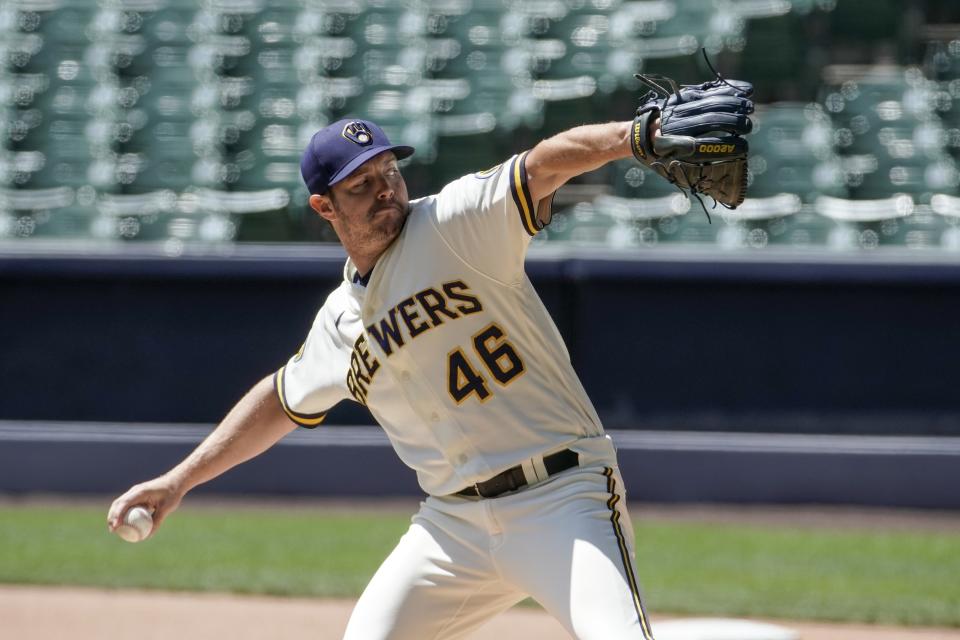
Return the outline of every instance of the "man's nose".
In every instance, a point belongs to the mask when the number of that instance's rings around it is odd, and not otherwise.
[[[394,187],[386,180],[381,178],[378,185],[377,197],[382,200],[393,199],[395,192]]]

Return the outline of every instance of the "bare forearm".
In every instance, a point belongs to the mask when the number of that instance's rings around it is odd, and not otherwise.
[[[631,122],[612,122],[612,123],[584,125],[560,133],[537,144],[529,153],[526,160],[528,183],[533,199],[537,201],[553,192],[572,177],[594,170],[612,161],[632,156],[629,138]]]
[[[271,378],[267,377],[255,385],[234,407],[215,430],[182,462],[162,476],[135,485],[113,502],[108,512],[107,522],[110,530],[115,531],[130,508],[135,505],[143,505],[153,512],[153,534],[168,515],[176,509],[187,492],[196,486],[214,478],[234,466],[252,458],[268,449],[285,435],[295,428],[294,423],[287,418],[274,391]]]
[[[271,377],[260,381],[240,400],[211,434],[185,459],[166,475],[185,493],[194,487],[218,476],[229,469],[264,452],[297,426],[284,415],[272,386]]]

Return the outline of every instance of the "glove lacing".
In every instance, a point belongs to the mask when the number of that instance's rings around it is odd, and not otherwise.
[[[734,210],[742,201],[732,205],[719,201],[712,195],[704,190],[704,182],[723,182],[728,178],[729,174],[708,178],[701,172],[695,181],[690,176],[684,163],[674,159],[667,164],[660,161],[651,162],[651,168],[662,170],[662,175],[688,198],[692,195],[699,203],[707,218],[709,224],[712,224],[712,218],[699,194],[709,196],[713,202],[711,209],[715,209],[718,203],[728,210]],[[741,194],[746,191],[747,172],[744,171],[741,178]],[[674,172],[679,172],[689,187],[689,193],[680,183]],[[694,170],[700,168],[694,166]]]
[[[680,192],[686,197],[693,195],[699,203],[707,218],[708,224],[712,224],[712,219],[699,193],[703,193],[713,200],[713,204],[711,208],[715,209],[718,201],[714,198],[700,189],[705,177],[701,174],[696,182],[692,181],[683,164],[677,160],[673,160],[667,165],[659,161],[652,162],[650,166],[654,168],[659,167],[664,171],[665,176],[670,183],[677,187]],[[678,179],[673,174],[674,170],[679,171],[688,185],[690,190],[689,194],[680,184]],[[729,209],[733,208],[723,204]]]
[[[660,98],[669,98],[670,94],[676,97],[677,104],[684,103],[681,88],[697,88],[701,87],[705,89],[725,84],[739,93],[744,90],[727,81],[713,66],[703,46],[701,51],[708,67],[715,76],[715,80],[706,82],[699,85],[680,85],[672,78],[658,74],[635,74],[633,76],[652,90],[641,98],[641,104]],[[663,82],[669,83],[671,91],[661,84]]]

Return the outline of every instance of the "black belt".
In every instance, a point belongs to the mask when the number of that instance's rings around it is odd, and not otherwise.
[[[487,480],[459,491],[454,495],[490,498],[494,498],[507,492],[516,490],[528,484],[522,467],[519,465],[506,470]],[[542,458],[548,477],[563,471],[579,465],[579,453],[566,449]]]

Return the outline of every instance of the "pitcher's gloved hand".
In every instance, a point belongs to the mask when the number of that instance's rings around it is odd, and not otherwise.
[[[636,74],[637,78],[652,89],[641,99],[632,127],[631,146],[635,157],[685,192],[689,192],[699,199],[699,194],[705,194],[731,210],[743,202],[746,194],[748,143],[742,136],[751,132],[753,126],[749,116],[755,109],[750,97],[754,87],[748,82],[723,79],[718,73],[715,79],[701,84],[680,86],[671,78],[649,74]],[[658,116],[660,120],[659,135],[652,135],[651,124]]]

